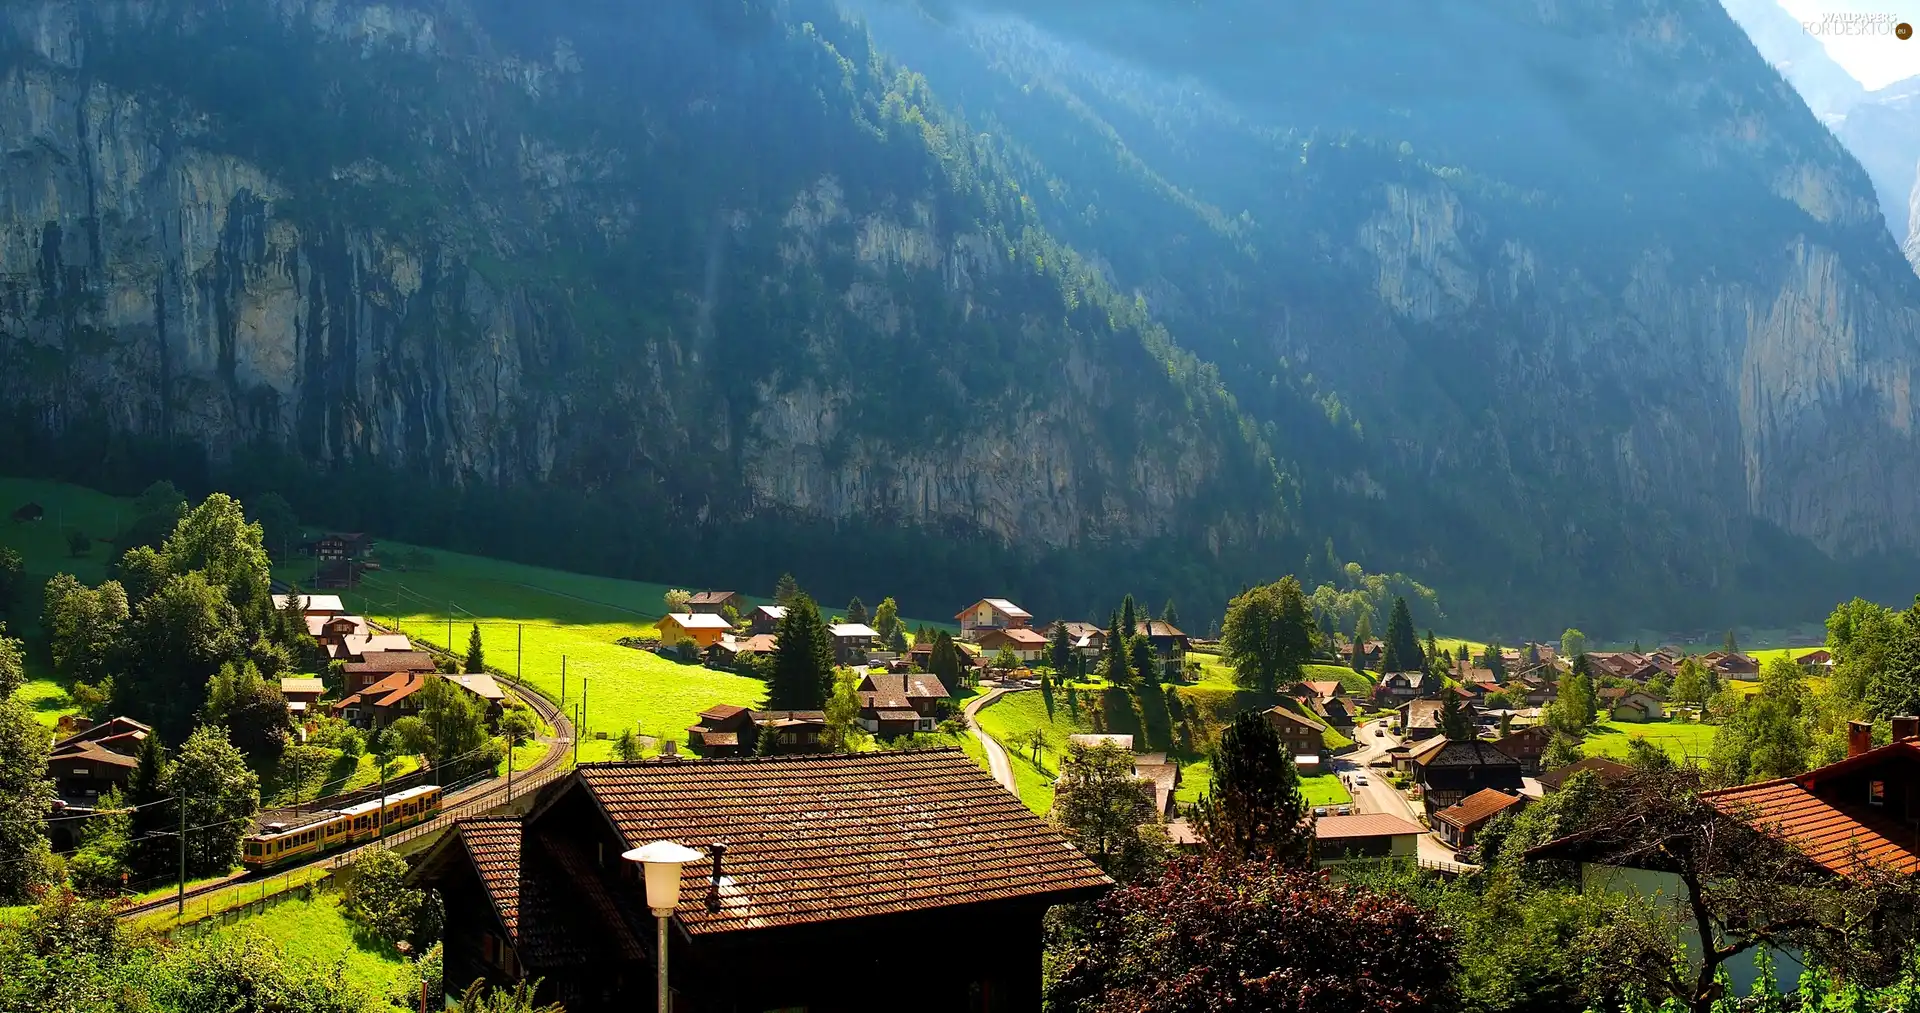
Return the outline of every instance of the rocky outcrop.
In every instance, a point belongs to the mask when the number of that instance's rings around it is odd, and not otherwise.
[[[1909,233],[1905,248],[1906,255],[1915,268],[1916,273],[1920,273],[1920,167],[1916,167],[1916,178],[1914,190],[1909,203]]]
[[[824,15],[805,30],[766,11],[743,27],[703,22],[700,4],[642,5],[599,26],[502,3],[396,6],[299,0],[260,5],[219,0],[38,0],[0,8],[0,236],[0,350],[15,367],[0,379],[5,405],[55,434],[91,426],[205,450],[219,469],[247,447],[281,447],[315,469],[383,466],[444,491],[490,487],[598,495],[683,539],[753,521],[838,526],[872,524],[1035,552],[1178,537],[1225,552],[1285,525],[1272,465],[1217,394],[1170,378],[1175,354],[1141,322],[1084,312],[1094,295],[1020,238],[1025,226],[973,200],[911,132],[881,148],[885,82],[800,78],[815,59],[844,59],[854,43]],[[775,146],[777,104],[818,95],[790,118],[811,162]],[[683,80],[668,64],[706,48],[714,68]],[[744,51],[759,63],[752,74],[726,64]],[[1060,315],[1066,285],[1082,311]],[[1222,504],[1221,487],[1253,493]]]

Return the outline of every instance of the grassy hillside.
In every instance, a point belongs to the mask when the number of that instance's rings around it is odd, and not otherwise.
[[[13,601],[0,604],[0,619],[4,619],[8,634],[28,641],[27,673],[29,681],[21,693],[44,722],[51,724],[74,710],[61,686],[51,678],[51,661],[38,637],[43,584],[55,574],[66,571],[91,584],[104,580],[115,549],[106,541],[119,531],[122,520],[130,514],[124,501],[83,487],[38,480],[0,478],[0,544],[21,553],[23,565],[22,586]],[[11,513],[27,503],[38,503],[46,510],[43,521],[27,523],[11,521]],[[87,552],[76,556],[70,550],[66,534],[72,530],[86,534],[92,543]]]
[[[318,893],[310,900],[288,900],[260,914],[247,916],[219,930],[223,937],[236,938],[243,933],[256,932],[273,941],[288,962],[323,974],[339,968],[343,978],[372,998],[384,996],[412,975],[409,962],[391,948],[365,938],[340,910],[338,893]],[[369,1003],[370,1009],[382,1004]]]

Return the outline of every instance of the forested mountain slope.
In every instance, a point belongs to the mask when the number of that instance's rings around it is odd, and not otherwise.
[[[1367,4],[1336,16],[1248,1],[949,7],[864,6],[873,33],[823,0],[593,0],[533,5],[497,0],[4,0],[0,29],[0,396],[10,415],[0,466],[124,486],[155,476],[287,492],[307,515],[422,541],[593,570],[761,587],[789,568],[823,593],[879,575],[914,609],[994,590],[1044,613],[1082,610],[1117,586],[1216,605],[1241,584],[1337,556],[1439,585],[1455,617],[1515,628],[1764,621],[1858,590],[1862,555],[1895,586],[1920,535],[1912,378],[1920,341],[1920,283],[1882,228],[1866,178],[1711,0],[1646,0],[1613,7]]]
[[[11,364],[0,386],[16,415],[18,463],[110,484],[135,481],[167,454],[242,486],[291,488],[308,513],[401,536],[584,567],[764,585],[788,568],[829,583],[886,576],[926,600],[1016,582],[1039,600],[1093,589],[1120,569],[1215,592],[1252,575],[1289,522],[1289,486],[1211,373],[1050,239],[993,155],[824,3],[365,3],[114,0],[4,4],[0,144],[7,153],[0,242],[0,341]]]
[[[1048,225],[1144,300],[1195,353],[1219,364],[1229,386],[1303,475],[1306,527],[1371,560],[1419,573],[1464,612],[1498,612],[1533,592],[1577,600],[1596,622],[1662,614],[1668,622],[1711,624],[1715,611],[1781,609],[1795,580],[1844,584],[1901,569],[1920,532],[1902,503],[1920,479],[1911,393],[1920,341],[1920,283],[1885,231],[1867,177],[1715,2],[1645,0],[1602,10],[1579,5],[1365,3],[1338,11],[1225,0],[1205,5],[1040,3],[896,4],[862,3],[881,45],[927,74],[935,90],[1026,156],[1020,170]],[[1339,402],[1362,436],[1317,448],[1286,440],[1290,405],[1265,405],[1262,393],[1301,384]]]

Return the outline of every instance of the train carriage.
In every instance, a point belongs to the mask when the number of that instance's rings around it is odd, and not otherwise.
[[[428,785],[408,789],[342,809],[317,812],[301,818],[299,822],[276,822],[267,824],[244,841],[243,865],[250,870],[268,869],[299,862],[340,849],[372,841],[432,818],[442,808],[443,790],[440,786]]]

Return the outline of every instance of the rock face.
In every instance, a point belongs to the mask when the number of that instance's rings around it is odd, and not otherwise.
[[[1920,167],[1916,167],[1916,180],[1914,190],[1909,203],[1909,233],[1905,248],[1906,255],[1915,268],[1916,272],[1920,274]]]
[[[513,4],[226,3],[219,0],[44,1],[0,7],[8,67],[0,83],[0,344],[12,369],[0,389],[31,430],[79,438],[104,431],[204,450],[224,475],[265,446],[319,470],[370,467],[473,497],[500,486],[535,498],[554,487],[593,497],[651,544],[626,549],[651,571],[686,565],[737,573],[747,549],[692,548],[747,524],[873,526],[1040,554],[1177,537],[1227,551],[1285,526],[1273,465],[1215,392],[1176,379],[1178,351],[1124,309],[1103,313],[1048,249],[1023,240],[1020,213],[986,206],[970,191],[971,153],[932,151],[900,109],[880,109],[881,67],[833,12],[745,7],[738,22],[703,18],[699,3],[663,3],[587,21],[520,13]],[[393,532],[409,519],[373,508],[363,523]],[[460,540],[454,523],[420,537]]]
[[[1853,584],[1837,560],[1920,549],[1914,371],[1920,344],[1920,283],[1885,234],[1869,182],[1718,9],[1677,1],[1603,13],[1477,8],[1450,32],[1295,40],[1285,59],[1238,64],[1229,38],[1207,51],[1130,51],[1110,23],[968,14],[941,25],[892,5],[870,12],[879,46],[823,0],[532,6],[500,0],[18,0],[0,15],[0,399],[9,428],[0,464],[124,484],[200,460],[211,482],[287,491],[308,515],[413,539],[592,569],[759,587],[789,568],[829,595],[887,587],[927,608],[989,583],[1042,610],[1086,610],[1121,588],[1216,604],[1244,581],[1274,578],[1324,548],[1439,585],[1458,619],[1532,630],[1799,617]],[[1155,44],[1204,36],[1172,23]]]

